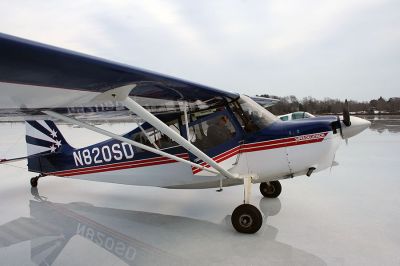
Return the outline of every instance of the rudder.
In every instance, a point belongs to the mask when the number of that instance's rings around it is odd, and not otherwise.
[[[25,121],[26,131],[27,154],[28,156],[28,167],[29,171],[38,172],[42,172],[42,167],[40,162],[40,158],[44,156],[48,157],[49,155],[54,154],[62,153],[73,149],[67,142],[58,128],[53,121],[47,120],[37,120],[33,121]]]

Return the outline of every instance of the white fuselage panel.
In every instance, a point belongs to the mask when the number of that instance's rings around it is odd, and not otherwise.
[[[316,171],[320,171],[331,166],[336,151],[341,141],[340,136],[329,132],[323,140],[319,142],[286,147],[272,148],[261,150],[251,151],[251,149],[242,149],[243,152],[230,158],[223,162],[224,167],[230,168],[230,171],[235,174],[245,174],[252,173],[259,178],[256,182],[271,181],[298,175],[304,175],[310,167],[315,167]],[[87,174],[70,176],[72,178],[115,183],[133,185],[165,187],[178,187],[203,188],[205,183],[211,183],[216,187],[221,177],[220,175],[214,176],[202,175],[203,171],[197,174],[193,174],[191,167],[185,164],[176,162],[166,164],[141,167]],[[229,162],[231,166],[225,165]]]

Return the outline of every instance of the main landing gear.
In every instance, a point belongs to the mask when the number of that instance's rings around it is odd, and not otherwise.
[[[253,205],[249,204],[250,200],[251,190],[251,177],[245,177],[244,180],[244,204],[240,205],[236,207],[232,214],[231,219],[232,225],[237,231],[241,233],[252,234],[257,232],[261,228],[263,220],[261,212]]]
[[[257,232],[261,228],[263,219],[260,211],[254,206],[250,204],[242,204],[235,208],[233,212],[231,217],[231,221],[233,226],[238,232],[243,233],[252,234]]]
[[[251,177],[246,177],[248,178],[244,178],[244,204],[240,205],[236,207],[232,214],[231,219],[232,225],[237,231],[241,233],[252,234],[257,232],[261,227],[263,222],[263,218],[261,212],[253,205],[249,204],[250,200],[251,188]],[[260,191],[263,196],[267,198],[277,198],[280,194],[282,190],[281,185],[279,181],[272,181],[260,183]]]
[[[260,183],[260,191],[263,196],[267,198],[277,198],[280,194],[282,190],[282,187],[279,181],[269,181],[271,182],[266,182]]]
[[[33,188],[36,188],[37,187],[39,178],[46,176],[43,174],[39,174],[39,175],[30,179],[30,183]]]

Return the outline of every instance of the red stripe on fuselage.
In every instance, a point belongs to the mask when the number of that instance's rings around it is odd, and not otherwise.
[[[274,140],[269,141],[265,141],[254,143],[250,143],[239,146],[225,152],[213,158],[216,162],[220,162],[230,158],[240,153],[252,152],[279,148],[300,145],[315,143],[323,141],[328,132],[323,132],[321,133],[317,133],[300,136],[299,137],[303,139],[299,141],[296,137],[292,137]],[[192,167],[193,174],[197,174],[203,170],[195,167]],[[199,165],[205,166],[207,168],[211,167],[204,162]],[[223,155],[223,159],[217,161],[217,158],[221,158],[220,155]],[[312,138],[306,138],[310,136]],[[311,136],[317,136],[314,138]]]
[[[121,166],[116,166],[104,167],[100,169],[88,170],[82,171],[78,171],[71,173],[66,173],[59,175],[62,176],[70,176],[84,174],[96,173],[110,171],[127,169],[141,167],[158,165],[172,163],[176,162],[176,161],[171,159],[167,159],[165,160],[161,160],[154,162],[135,164],[133,164]]]
[[[177,162],[174,160],[166,157],[160,156],[153,158],[147,159],[143,159],[111,164],[79,168],[61,171],[46,173],[49,174],[59,176],[69,176],[88,173],[105,172],[103,171],[119,170],[123,169],[140,167],[170,163]],[[188,154],[186,153],[175,155],[176,156],[185,159],[189,159]]]
[[[301,140],[298,140],[294,137],[285,138],[281,139],[244,144],[233,148],[218,155],[212,158],[218,163],[224,161],[240,153],[251,152],[273,149],[292,146],[321,142],[329,132],[324,132],[320,133],[299,136],[305,138]],[[69,176],[86,174],[90,174],[109,171],[119,170],[142,167],[152,166],[164,164],[174,163],[178,161],[162,156],[152,158],[136,160],[118,163],[103,165],[85,167],[74,169],[45,173],[49,175],[62,176]],[[187,160],[189,157],[187,153],[180,153],[182,154],[174,155]],[[196,174],[202,171],[202,169],[192,167],[193,174]],[[207,163],[203,162],[199,164],[208,168],[210,167]],[[309,136],[314,136],[317,134],[321,134],[314,138],[306,138]]]

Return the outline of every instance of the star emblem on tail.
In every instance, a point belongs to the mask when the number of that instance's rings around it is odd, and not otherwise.
[[[57,153],[65,142],[65,141],[61,133],[56,126],[53,121],[43,120],[38,120],[34,121],[26,121],[26,128],[27,130],[26,135],[28,147],[28,153],[29,155],[41,153]]]

